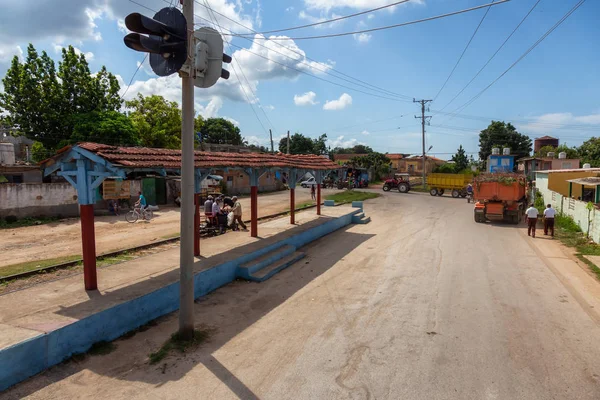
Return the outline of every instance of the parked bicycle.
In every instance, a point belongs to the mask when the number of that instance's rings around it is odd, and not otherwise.
[[[147,208],[146,208],[142,210],[138,207],[134,207],[131,211],[127,213],[125,217],[127,221],[127,222],[132,223],[136,222],[137,220],[141,218],[146,221],[150,221],[153,217],[153,212]]]

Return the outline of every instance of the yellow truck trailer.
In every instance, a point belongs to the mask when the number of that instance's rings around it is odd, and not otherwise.
[[[432,173],[427,175],[427,184],[430,189],[430,196],[442,196],[446,190],[450,190],[453,198],[462,197],[466,197],[467,195],[466,186],[472,181],[473,177],[472,175],[462,174]]]

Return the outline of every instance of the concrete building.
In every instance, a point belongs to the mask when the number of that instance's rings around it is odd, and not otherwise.
[[[412,175],[421,175],[423,171],[423,156],[412,156],[404,159],[398,172],[404,172],[408,173]],[[440,166],[446,163],[446,161],[435,157],[430,156],[426,156],[425,165],[425,173],[431,173],[438,166]]]
[[[493,154],[488,157],[486,165],[486,171],[489,173],[509,173],[514,171],[515,160],[514,162],[515,156],[508,154]]]
[[[31,149],[34,141],[24,136],[15,136],[8,135],[4,136],[0,136],[0,143],[11,143],[14,147],[15,160],[27,162],[31,161]]]
[[[580,159],[572,159],[548,157],[527,157],[517,160],[518,168],[517,166],[518,171],[524,173],[529,179],[534,180],[536,171],[558,170],[569,169],[575,169],[580,168]]]
[[[544,136],[534,140],[534,151],[535,153],[539,152],[542,147],[547,146],[551,146],[555,148],[558,147],[559,143],[559,139],[548,136]]]

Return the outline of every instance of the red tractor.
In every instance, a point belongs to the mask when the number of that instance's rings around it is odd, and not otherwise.
[[[385,180],[383,187],[383,191],[389,191],[393,189],[397,189],[401,193],[406,193],[410,191],[410,175],[407,173],[396,173],[393,178],[388,178],[390,179]]]

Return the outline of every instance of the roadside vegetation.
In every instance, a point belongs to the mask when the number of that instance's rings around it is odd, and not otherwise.
[[[19,219],[7,217],[0,220],[0,229],[10,229],[30,226],[41,225],[50,223],[58,221],[60,219],[57,217],[51,217],[31,218],[31,217]]]
[[[207,328],[195,329],[193,339],[188,341],[181,338],[179,332],[175,333],[162,345],[160,349],[155,352],[149,354],[149,358],[150,364],[155,364],[161,361],[173,351],[176,351],[180,353],[185,353],[188,351],[193,351],[208,340],[213,332],[213,329]]]
[[[555,224],[555,236],[564,244],[575,249],[576,251],[575,255],[588,266],[598,279],[600,279],[600,268],[587,258],[584,256],[600,256],[600,245],[596,244],[583,233],[572,217],[560,213],[556,215]]]
[[[366,192],[350,190],[344,190],[344,191],[337,193],[325,196],[325,200],[333,200],[337,204],[341,204],[350,203],[353,201],[362,201],[379,197],[381,195],[378,193]]]

